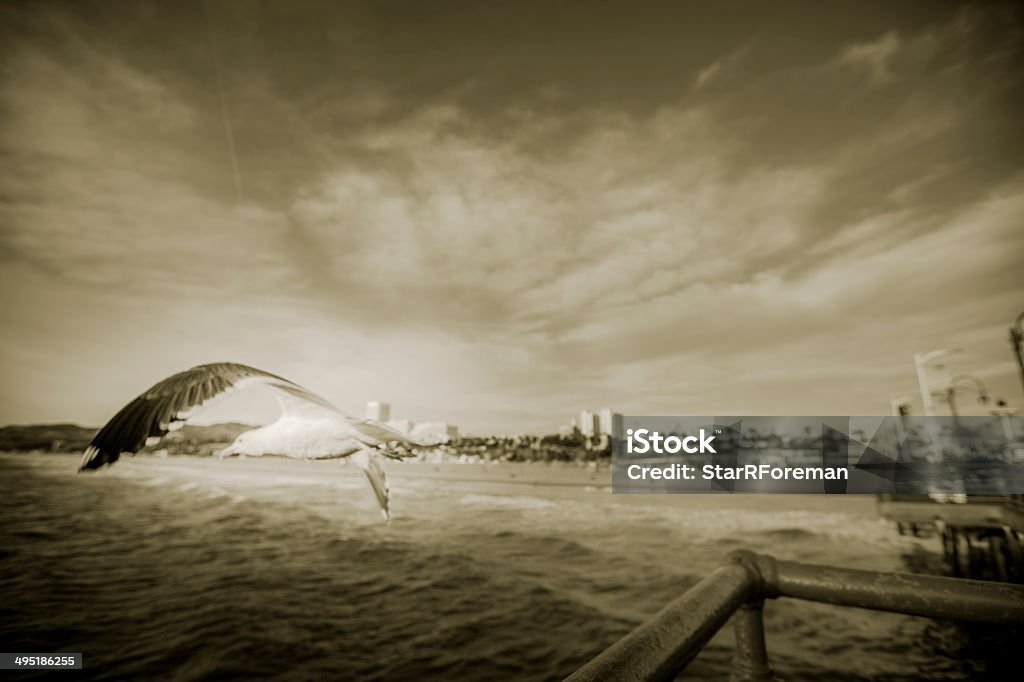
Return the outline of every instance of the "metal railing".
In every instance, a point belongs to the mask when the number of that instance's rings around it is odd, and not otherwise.
[[[732,678],[736,682],[772,680],[774,676],[768,662],[762,615],[764,599],[784,597],[940,619],[1019,625],[1024,625],[1024,586],[962,579],[849,569],[784,561],[746,551],[732,552],[728,562],[718,568],[641,625],[567,678],[565,682],[671,680],[684,668],[727,621],[732,617],[736,642]]]

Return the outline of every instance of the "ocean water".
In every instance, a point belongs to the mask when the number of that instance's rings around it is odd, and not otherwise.
[[[393,523],[382,524],[359,472],[334,462],[135,458],[92,474],[75,475],[76,455],[0,455],[0,649],[15,652],[84,652],[84,671],[60,673],[61,679],[127,679],[554,680],[567,675],[692,585],[738,547],[771,553],[779,558],[881,570],[939,571],[936,541],[904,538],[876,518],[873,498],[853,496],[611,496],[605,475],[567,476],[564,471],[535,469],[530,483],[520,469],[392,464]],[[898,615],[778,599],[766,605],[767,642],[772,665],[785,679],[998,679],[1004,674],[997,633]],[[727,679],[733,638],[728,625],[688,668],[684,677]]]

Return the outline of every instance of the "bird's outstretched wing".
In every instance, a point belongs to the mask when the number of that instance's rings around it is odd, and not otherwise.
[[[323,398],[284,378],[246,365],[225,362],[197,366],[169,377],[159,382],[127,404],[98,432],[85,452],[79,470],[94,469],[117,461],[122,453],[136,453],[151,439],[158,439],[179,426],[214,400],[230,392],[252,385],[267,385],[283,393],[282,408],[286,411],[300,409],[301,406],[345,419],[359,432],[361,422],[346,416]],[[397,435],[402,433],[388,428]]]
[[[360,450],[351,456],[352,462],[363,471],[379,505],[382,517],[386,521],[390,522],[389,497],[389,486],[385,468],[382,465],[380,454],[373,450]]]
[[[346,417],[349,426],[371,443],[375,442],[389,446],[394,443],[419,447],[430,447],[439,444],[416,438],[409,434],[394,428],[384,423],[370,419],[360,420],[350,417]],[[393,459],[401,459],[408,457],[411,453],[399,451],[387,447],[379,453]]]

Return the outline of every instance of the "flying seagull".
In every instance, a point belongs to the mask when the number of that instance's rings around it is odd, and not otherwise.
[[[217,399],[231,392],[256,385],[265,385],[275,389],[281,408],[280,418],[272,424],[243,432],[226,448],[219,453],[221,457],[239,455],[253,456],[276,455],[302,459],[328,459],[349,457],[364,472],[380,506],[383,519],[389,520],[389,489],[382,456],[397,459],[409,456],[408,450],[397,450],[393,445],[426,446],[405,433],[373,420],[358,420],[343,413],[321,397],[282,377],[242,364],[224,362],[197,366],[173,375],[159,382],[127,404],[96,434],[84,454],[79,471],[95,469],[116,462],[123,453],[135,454],[146,445],[152,445]]]

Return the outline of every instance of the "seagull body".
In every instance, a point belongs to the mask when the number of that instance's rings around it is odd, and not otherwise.
[[[374,420],[359,420],[346,415],[322,398],[293,382],[265,371],[235,363],[214,363],[195,367],[164,379],[126,405],[99,431],[85,451],[79,471],[94,469],[113,463],[124,453],[134,454],[144,446],[156,443],[169,432],[181,427],[185,421],[228,393],[255,385],[265,385],[275,389],[281,408],[281,415],[275,423],[240,433],[218,456],[283,456],[300,459],[332,459],[349,457],[365,474],[379,504],[385,521],[389,519],[389,492],[386,474],[382,461],[384,457],[399,459],[409,455],[408,451],[397,449],[394,445],[425,446],[408,435]]]

